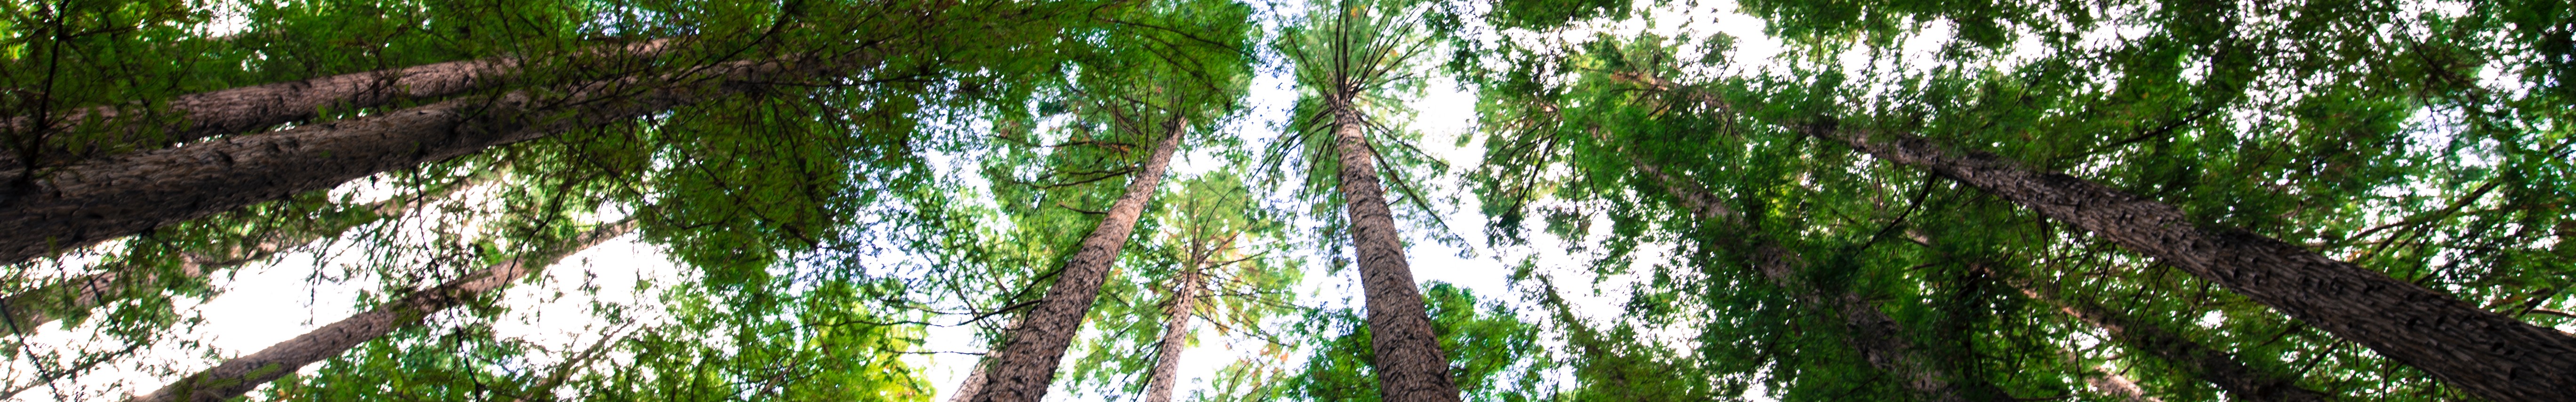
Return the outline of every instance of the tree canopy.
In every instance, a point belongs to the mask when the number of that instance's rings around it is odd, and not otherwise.
[[[2547,401],[2576,385],[2576,121],[2576,5],[2540,0],[2222,2],[1390,0],[679,1],[70,0],[0,2],[0,290],[2,400],[531,400],[1876,401]]]

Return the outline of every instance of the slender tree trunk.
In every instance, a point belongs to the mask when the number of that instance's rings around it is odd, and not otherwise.
[[[1838,318],[1852,336],[1845,341],[1872,366],[1903,380],[1905,388],[1926,401],[1960,402],[1972,400],[1935,359],[1923,355],[1923,350],[1907,340],[1900,325],[1859,294],[1850,292],[1827,296],[1795,277],[1804,262],[1802,256],[1771,241],[1747,236],[1727,236],[1728,247],[1749,252],[1750,265],[1767,281],[1786,290],[1802,305],[1834,308],[1839,314]],[[1695,218],[1728,226],[1718,231],[1757,232],[1753,220],[1728,208],[1712,193],[1692,182],[1670,175],[1659,166],[1641,159],[1631,159],[1634,165],[1677,198]],[[2005,397],[2004,393],[1990,384],[1975,382],[1966,386],[1994,397]]]
[[[281,124],[314,118],[325,107],[356,108],[377,107],[408,99],[434,99],[497,86],[520,68],[520,58],[508,57],[449,62],[259,85],[183,95],[167,101],[167,110],[182,117],[169,124],[115,121],[123,117],[115,106],[85,107],[50,122],[48,132],[57,132],[93,119],[124,125],[100,139],[77,144],[43,143],[31,153],[49,162],[61,162],[99,151],[148,150],[220,135],[249,132]],[[618,58],[645,59],[661,54],[670,48],[670,38],[586,50]],[[33,134],[34,120],[22,117],[13,119],[0,130],[19,135]],[[0,168],[19,169],[23,153],[0,153]]]
[[[1164,310],[1167,319],[1155,365],[1148,380],[1148,389],[1143,402],[1170,402],[1177,385],[1179,359],[1186,345],[1198,291],[1203,285],[1199,270],[1203,268],[1208,255],[1203,252],[1194,252],[1191,260],[1178,276],[1174,278],[1173,293]]]
[[[341,354],[350,348],[389,333],[398,328],[418,323],[428,315],[466,303],[476,297],[509,284],[564,257],[622,235],[636,227],[632,219],[596,228],[553,249],[515,258],[424,291],[414,293],[251,354],[228,360],[214,368],[181,379],[151,394],[134,398],[135,402],[217,402],[237,397],[267,382],[292,373],[309,364]]]
[[[2056,287],[2037,284],[2025,278],[1997,275],[1989,269],[1986,261],[1969,261],[1973,268],[1997,277],[2020,293],[2105,332],[2111,340],[2129,349],[2162,359],[2182,367],[2189,376],[2218,386],[2234,399],[2263,402],[2329,402],[2337,399],[2330,395],[2296,386],[2297,379],[2289,373],[2257,369],[2243,364],[2230,354],[2195,342],[2180,334],[2151,323],[2136,320],[2115,310],[2085,301],[2063,298]],[[1905,234],[1908,240],[1928,248],[1936,245],[1928,235],[1909,229]],[[2110,384],[2100,382],[2111,378],[2107,376],[2094,382],[2097,388],[2115,388],[2136,389],[2134,383],[2121,379]],[[2144,397],[2141,392],[2131,398]],[[2070,351],[2069,358],[2076,359]]]
[[[1914,135],[1841,128],[1829,123],[1799,127],[1805,134],[1846,144],[1880,159],[1923,168],[2088,231],[2132,251],[2152,256],[2344,339],[2355,341],[2382,355],[2423,370],[2446,383],[2479,396],[2499,401],[2563,401],[2576,386],[2576,338],[2478,308],[2442,293],[2346,262],[2334,260],[2303,247],[2239,229],[2196,224],[2177,208],[2068,175],[2034,170],[1989,153],[1953,151]]]
[[[0,263],[13,263],[243,206],[323,189],[380,172],[402,169],[579,128],[605,124],[692,103],[767,87],[769,83],[829,75],[876,63],[871,52],[833,60],[794,60],[740,61],[707,66],[683,74],[594,82],[570,87],[566,95],[541,98],[526,90],[492,97],[461,98],[372,116],[306,125],[272,133],[230,137],[184,147],[125,154],[81,162],[36,178],[24,177],[22,172],[0,172],[0,183],[16,183],[0,195]]]
[[[2149,395],[2132,380],[2113,371],[2107,366],[2089,368],[2095,375],[2084,380],[2097,391],[2107,395],[2115,396],[2129,402],[2162,402],[2162,400]],[[2066,361],[2072,364],[2082,365],[2082,358],[2071,350],[2066,350],[2064,356]]]
[[[1383,402],[1445,402],[1461,400],[1459,391],[1448,371],[1449,362],[1440,346],[1427,312],[1427,306],[1414,279],[1389,208],[1376,164],[1376,154],[1365,132],[1365,124],[1350,95],[1326,101],[1333,118],[1341,195],[1345,198],[1348,230],[1355,250],[1363,286],[1375,368]]]
[[[2130,349],[2165,360],[2183,368],[2193,377],[2213,384],[2228,393],[2231,399],[2264,402],[2329,402],[2336,399],[2329,395],[2297,386],[2295,377],[2287,373],[2259,369],[2242,364],[2231,354],[2205,346],[2154,324],[2134,320],[2124,314],[2085,301],[2062,298],[2053,287],[2033,284],[2026,280],[2014,279],[2009,283],[2026,296],[2042,302],[2103,331],[2113,340]]]
[[[0,297],[0,315],[13,333],[32,331],[59,318],[58,313],[88,310],[114,300],[112,293],[122,292],[136,286],[158,282],[160,278],[152,272],[132,272],[121,264],[101,267],[98,272],[74,277],[28,291]],[[396,197],[374,203],[368,208],[373,217],[317,227],[273,233],[246,247],[230,247],[211,253],[184,253],[178,256],[181,275],[186,278],[196,278],[211,272],[265,259],[279,252],[340,234],[355,227],[399,216],[428,202],[447,198],[458,192],[474,187],[489,179],[489,175],[478,175],[445,187],[431,194]]]
[[[1176,120],[1171,123],[1170,130],[1142,164],[1120,198],[1115,201],[1095,230],[1084,238],[1078,251],[1065,262],[1064,268],[1046,294],[1025,312],[1021,324],[1009,332],[1002,347],[985,358],[991,361],[991,369],[978,371],[987,376],[971,400],[975,402],[1036,402],[1042,399],[1062,358],[1096,298],[1110,268],[1129,239],[1146,203],[1152,198],[1173,154],[1188,127],[1185,121]]]

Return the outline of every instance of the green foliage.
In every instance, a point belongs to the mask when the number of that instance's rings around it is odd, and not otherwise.
[[[1530,401],[1553,397],[1541,385],[1544,373],[1555,365],[1550,353],[1539,346],[1539,329],[1499,302],[1478,299],[1471,291],[1435,281],[1424,288],[1424,296],[1443,350],[1448,352],[1451,374],[1467,400]],[[1291,376],[1287,397],[1296,400],[1319,401],[1377,401],[1377,383],[1369,362],[1373,354],[1366,325],[1355,311],[1323,308],[1307,314],[1298,336],[1313,339],[1301,373]]]

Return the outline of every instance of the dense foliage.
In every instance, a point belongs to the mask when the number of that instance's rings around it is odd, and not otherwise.
[[[2576,360],[2576,338],[2576,52],[2576,5],[2542,0],[2116,2],[1215,0],[845,1],[0,0],[0,231],[22,216],[175,215],[173,223],[60,245],[0,272],[0,349],[10,353],[0,400],[90,400],[200,391],[187,378],[258,350],[225,344],[224,308],[312,318],[276,338],[283,349],[348,311],[391,311],[397,319],[299,365],[255,369],[244,397],[259,400],[966,400],[988,369],[979,359],[1013,339],[1105,221],[1133,220],[1052,374],[1050,399],[1143,400],[1158,380],[1181,400],[1380,401],[1410,380],[1381,378],[1388,322],[1365,230],[1393,230],[1404,275],[1495,281],[1417,281],[1415,291],[1459,399],[1480,401],[2211,400],[2540,401],[2476,379],[2489,366],[2539,385],[2576,378],[2550,364]],[[133,161],[289,134],[371,129],[386,118],[452,112],[469,124],[408,138],[396,127],[344,135],[415,153],[488,131],[535,130],[537,134],[315,188],[178,186],[164,193],[275,193],[244,208],[175,203],[150,211],[59,212],[29,206]],[[2218,245],[2157,249],[2116,234],[2132,220],[2089,221],[2057,211],[2090,201],[2060,194],[2047,206],[1959,160],[1995,160],[2051,188],[2099,188],[2176,211],[2186,224],[2152,227],[2295,245],[2284,253],[2449,298],[2403,301],[2476,312],[2427,321],[2286,307],[2282,295],[2365,304],[2372,293],[2318,280],[2265,289],[2206,269]],[[2436,362],[2351,332],[2352,323],[2430,328],[2453,319],[2511,323],[2551,341],[2472,340],[2567,352],[2512,361]],[[1162,184],[1136,191],[1158,142],[1179,138]],[[218,112],[270,118],[255,129],[209,131]],[[242,307],[225,299],[287,293],[306,305]],[[585,233],[630,222],[635,232],[594,248]],[[320,107],[208,109],[311,96]],[[1370,228],[1358,202],[1381,202],[1396,225]],[[209,169],[252,164],[227,153],[183,157]],[[450,295],[443,288],[490,277],[508,288]],[[155,164],[131,177],[217,176]],[[358,89],[336,96],[308,90],[337,75]],[[1452,131],[1425,116],[1472,113],[1472,125]],[[1140,216],[1117,216],[1114,201],[1148,198]],[[1927,149],[1969,157],[1920,159],[1897,153]],[[462,77],[436,94],[420,81]]]

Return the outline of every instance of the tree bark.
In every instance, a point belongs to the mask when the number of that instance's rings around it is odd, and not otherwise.
[[[1449,365],[1427,313],[1427,306],[1414,279],[1388,205],[1375,162],[1376,154],[1365,131],[1365,124],[1350,95],[1325,101],[1333,117],[1340,193],[1345,197],[1348,226],[1361,277],[1374,358],[1372,363],[1379,381],[1382,402],[1448,402],[1460,400],[1459,390],[1449,372]]]
[[[1143,402],[1169,402],[1177,386],[1179,359],[1185,348],[1198,291],[1203,285],[1199,271],[1205,263],[1208,254],[1194,250],[1192,259],[1173,281],[1173,294],[1164,309],[1166,316],[1166,326],[1161,338],[1156,363],[1148,380],[1148,388]]]
[[[1954,376],[1905,338],[1901,326],[1861,295],[1852,291],[1827,296],[1795,277],[1805,262],[1800,255],[1766,239],[1739,235],[1725,237],[1720,241],[1728,247],[1749,253],[1747,262],[1767,281],[1789,292],[1801,305],[1827,307],[1837,310],[1841,324],[1853,335],[1845,340],[1867,363],[1904,381],[1903,386],[1921,400],[1949,402],[1971,401],[1960,385],[1951,381]],[[1750,233],[1759,231],[1751,219],[1727,207],[1712,193],[1697,184],[1668,174],[1659,165],[1632,157],[1633,164],[1679,200],[1694,218],[1727,226],[1717,230]],[[1982,381],[1966,385],[1993,397],[2007,396],[2000,390]]]
[[[988,370],[978,370],[985,380],[972,396],[973,402],[1036,402],[1042,399],[1062,358],[1097,297],[1109,270],[1130,238],[1137,220],[1156,189],[1188,126],[1185,121],[1174,120],[1166,135],[1141,165],[1121,196],[1112,205],[1101,222],[1083,239],[1080,249],[1069,258],[1046,294],[1026,311],[1019,326],[1008,333],[1002,347],[987,357],[991,366]]]
[[[0,297],[0,315],[13,333],[32,331],[59,318],[56,313],[87,310],[111,301],[117,296],[109,294],[160,280],[154,273],[146,272],[128,278],[129,269],[121,264],[102,266],[94,273],[76,276],[28,291]],[[368,208],[373,217],[320,227],[270,234],[248,247],[230,247],[211,253],[181,253],[179,274],[187,278],[196,278],[211,272],[265,259],[274,254],[325,238],[337,236],[351,228],[399,216],[428,202],[446,198],[489,179],[489,175],[478,175],[450,185],[433,193],[396,197],[374,203]]]
[[[33,118],[13,118],[2,130],[17,135],[59,132],[93,118],[117,127],[100,139],[77,144],[62,144],[55,141],[39,145],[32,153],[47,162],[62,162],[101,151],[148,150],[220,135],[243,133],[315,117],[325,107],[356,108],[376,107],[411,99],[434,99],[495,87],[520,69],[521,58],[505,57],[439,63],[396,69],[356,73],[182,95],[168,101],[165,108],[181,117],[170,124],[116,121],[123,117],[116,106],[85,107],[50,122],[47,130],[35,131]],[[670,38],[586,50],[619,58],[641,59],[657,56],[670,48]],[[0,168],[13,169],[22,167],[22,153],[0,153]]]
[[[566,131],[618,121],[700,101],[768,87],[771,83],[825,75],[876,62],[870,52],[856,56],[800,63],[794,60],[739,61],[706,66],[680,74],[593,82],[568,87],[561,96],[540,96],[530,91],[457,99],[366,117],[307,125],[271,133],[230,137],[184,147],[125,154],[81,162],[40,177],[24,177],[22,172],[0,172],[0,183],[16,183],[0,195],[0,263],[14,263],[256,203],[322,189],[381,172],[415,166]]]
[[[2344,339],[2367,346],[2377,353],[2423,370],[2446,383],[2473,394],[2498,401],[2562,401],[2576,385],[2576,338],[2474,307],[2453,297],[2288,243],[2235,228],[2198,225],[2177,208],[2067,175],[2036,170],[1988,153],[1954,151],[1913,135],[1844,128],[1827,123],[1796,127],[1806,135],[1843,143],[1877,158],[1926,169],[2085,230],[2128,249],[2156,258]]]
[[[522,256],[447,282],[437,287],[411,294],[251,354],[228,360],[214,368],[183,378],[151,394],[133,398],[134,402],[217,402],[237,397],[267,382],[294,372],[306,365],[341,354],[350,348],[388,333],[400,327],[416,324],[428,315],[463,304],[485,293],[502,287],[567,256],[625,234],[636,226],[632,219],[596,228],[553,249]]]

